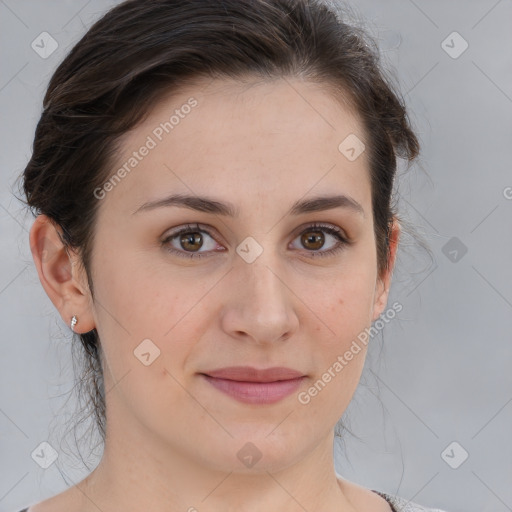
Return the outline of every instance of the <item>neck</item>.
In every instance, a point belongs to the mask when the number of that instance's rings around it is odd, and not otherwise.
[[[78,484],[82,493],[83,511],[109,510],[167,512],[181,511],[194,512],[259,512],[263,510],[270,512],[301,512],[305,510],[319,512],[355,512],[354,508],[343,491],[334,469],[333,452],[333,433],[324,438],[321,443],[302,452],[294,463],[285,468],[268,467],[256,464],[251,468],[241,472],[239,463],[230,468],[216,468],[206,453],[201,460],[192,458],[188,453],[181,452],[179,446],[170,446],[147,431],[139,424],[136,429],[130,422],[131,428],[117,429],[107,421],[107,429],[104,453],[98,466],[87,478]]]

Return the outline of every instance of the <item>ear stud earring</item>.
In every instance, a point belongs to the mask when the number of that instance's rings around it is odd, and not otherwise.
[[[78,322],[78,319],[76,315],[73,315],[73,316],[70,323],[71,330],[74,332],[74,328]]]

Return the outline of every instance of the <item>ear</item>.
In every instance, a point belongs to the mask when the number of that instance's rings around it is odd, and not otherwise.
[[[65,246],[61,239],[61,231],[47,215],[38,215],[30,231],[30,246],[35,265],[42,285],[48,296],[59,312],[64,322],[69,326],[74,314],[78,318],[78,322],[74,328],[75,333],[84,333],[94,329],[95,325],[92,309],[92,299],[84,270],[77,253]]]
[[[382,275],[378,277],[375,293],[375,297],[372,322],[376,320],[382,313],[387,303],[392,274],[394,268],[401,229],[397,219],[394,217],[389,236],[389,252],[388,265]]]

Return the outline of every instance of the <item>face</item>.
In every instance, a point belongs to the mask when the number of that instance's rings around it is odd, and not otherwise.
[[[367,153],[349,160],[338,146],[351,134],[365,140],[360,121],[320,86],[289,79],[248,85],[224,80],[193,85],[158,104],[142,124],[123,137],[120,151],[111,171],[119,176],[97,192],[99,206],[91,265],[95,296],[82,316],[91,318],[102,342],[108,418],[112,429],[136,431],[178,457],[227,471],[248,471],[239,453],[261,457],[257,468],[273,470],[290,465],[329,440],[358,383],[367,347],[362,343],[346,357],[358,336],[384,311],[389,276],[378,276]],[[204,376],[218,369],[235,366],[284,367],[295,370],[302,378],[271,384],[240,384]],[[167,199],[177,195],[192,197],[186,202]],[[321,197],[334,198],[329,201],[310,202]]]

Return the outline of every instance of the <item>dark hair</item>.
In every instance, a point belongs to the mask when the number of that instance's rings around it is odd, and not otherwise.
[[[391,200],[398,156],[411,163],[419,154],[419,142],[411,128],[403,102],[382,69],[377,44],[360,28],[345,21],[341,10],[318,0],[130,0],[117,5],[96,22],[73,48],[54,73],[45,94],[42,113],[36,129],[32,156],[24,171],[23,185],[28,204],[35,214],[45,214],[61,229],[63,243],[79,252],[94,297],[90,260],[98,201],[93,191],[103,185],[112,173],[111,162],[118,148],[119,137],[142,121],[152,107],[169,92],[203,77],[242,79],[247,76],[268,79],[297,76],[323,85],[349,104],[362,120],[369,160],[375,235],[379,273],[386,269],[389,252],[388,234],[393,217],[398,217]],[[97,426],[104,441],[106,420],[100,340],[94,328],[80,337],[87,366],[81,380],[86,387]]]

